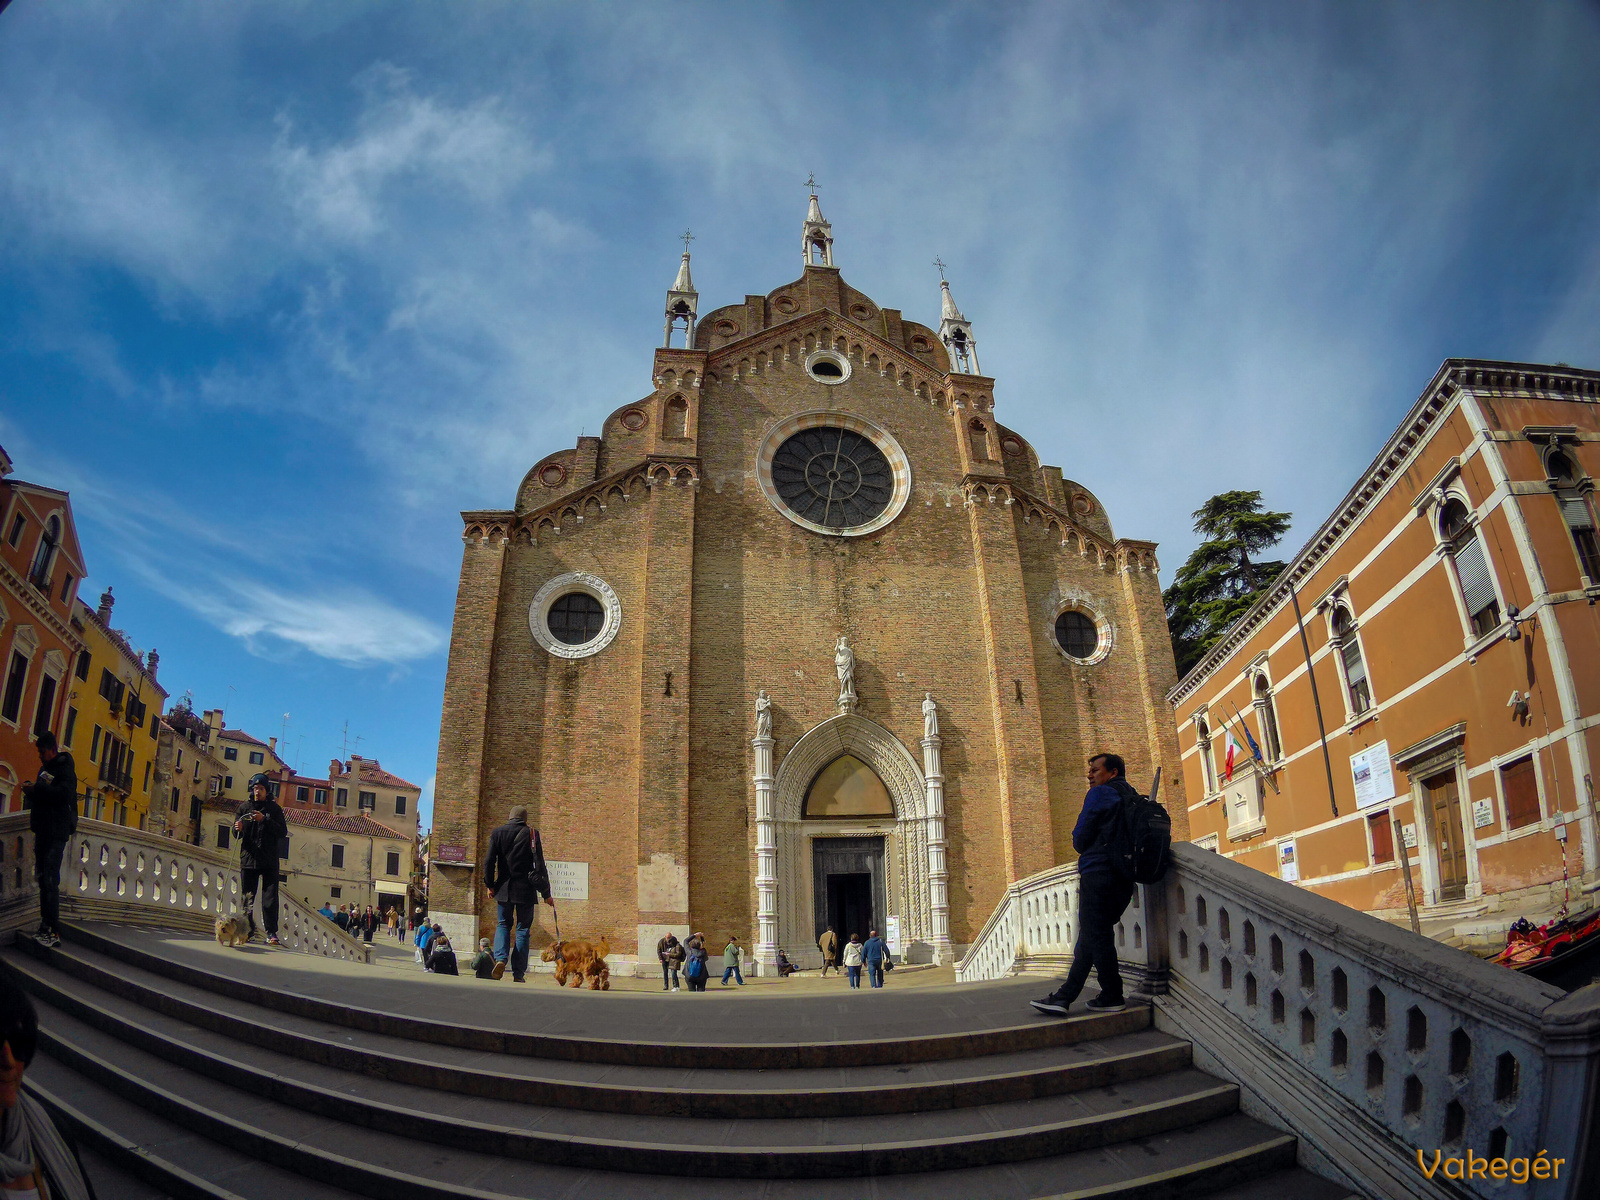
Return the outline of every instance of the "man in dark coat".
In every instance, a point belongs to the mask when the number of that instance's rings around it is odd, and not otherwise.
[[[263,918],[270,946],[278,946],[278,891],[281,851],[288,837],[286,822],[282,809],[270,796],[268,777],[258,772],[249,780],[248,788],[249,798],[237,809],[234,830],[240,841],[241,900],[250,923],[251,937],[255,934],[254,905],[256,890],[260,887]]]
[[[1126,781],[1124,762],[1117,754],[1097,754],[1090,758],[1087,778],[1090,786],[1072,836],[1074,848],[1078,853],[1079,891],[1078,901],[1079,931],[1068,976],[1052,995],[1030,1003],[1038,1012],[1065,1016],[1084,986],[1092,966],[1097,972],[1101,992],[1084,1006],[1091,1012],[1115,1012],[1126,1008],[1113,931],[1130,902],[1136,885],[1114,869],[1109,850],[1120,826],[1123,799],[1138,795]]]
[[[45,730],[34,740],[41,765],[34,782],[23,789],[29,805],[31,829],[34,835],[35,872],[38,885],[41,920],[35,939],[45,946],[59,946],[59,883],[64,851],[76,829],[78,815],[75,765],[70,753],[60,750],[54,733]]]
[[[511,808],[508,822],[492,831],[483,867],[483,883],[498,905],[498,919],[493,950],[495,961],[492,977],[497,980],[504,976],[508,953],[514,981],[524,982],[528,963],[530,934],[534,911],[540,895],[551,908],[555,907],[538,831],[527,826],[527,807],[520,805]],[[510,936],[513,923],[516,931],[514,945]]]

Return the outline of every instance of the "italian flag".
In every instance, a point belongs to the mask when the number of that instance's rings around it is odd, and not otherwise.
[[[1226,728],[1224,734],[1224,754],[1225,782],[1231,782],[1236,759],[1244,757],[1244,751],[1235,737],[1231,728]]]

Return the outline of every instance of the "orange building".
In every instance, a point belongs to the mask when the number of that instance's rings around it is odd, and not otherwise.
[[[76,713],[69,704],[73,668],[85,644],[71,624],[72,606],[85,569],[67,492],[11,478],[12,462],[0,448],[0,811],[18,811],[22,804],[21,784],[33,779],[40,765],[33,741],[40,732],[53,731],[65,747],[73,743]]]
[[[1378,456],[1271,588],[1167,696],[1177,718],[1193,841],[1363,910],[1405,909],[1408,878],[1422,917],[1466,919],[1483,911],[1536,914],[1600,886],[1592,762],[1600,751],[1600,573],[1594,478],[1600,474],[1600,372],[1453,358],[1445,362]]]

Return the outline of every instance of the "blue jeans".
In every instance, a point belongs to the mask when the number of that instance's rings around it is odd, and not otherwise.
[[[865,962],[870,985],[873,988],[883,988],[884,980],[883,959],[876,959]]]
[[[862,968],[858,965],[845,967],[849,982],[851,988],[859,989],[861,985],[861,974]]]
[[[530,930],[537,901],[530,900],[523,902],[497,902],[498,918],[493,949],[493,956],[497,962],[506,962],[508,958],[508,944],[511,940],[510,931],[514,920],[516,928],[514,946],[509,947],[510,966],[514,977],[523,977],[526,973],[528,965]]]
[[[739,966],[736,964],[726,968],[722,980],[722,985],[726,985],[730,976],[735,978],[740,986],[744,985]]]

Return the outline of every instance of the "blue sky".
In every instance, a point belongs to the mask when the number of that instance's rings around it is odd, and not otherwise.
[[[115,585],[118,625],[162,655],[162,681],[263,737],[286,728],[289,757],[314,772],[351,743],[419,784],[431,781],[460,543],[459,509],[509,506],[525,469],[645,392],[682,228],[690,226],[703,311],[796,277],[807,172],[816,173],[846,279],[882,303],[936,324],[940,254],[996,384],[997,414],[1106,502],[1118,534],[1161,541],[1164,580],[1194,545],[1187,514],[1215,491],[1248,486],[1298,517],[1287,548],[1313,531],[1447,355],[1600,364],[1600,14],[1594,4],[571,5],[16,1],[0,17],[0,433],[23,478],[70,488],[91,571],[83,595]]]

